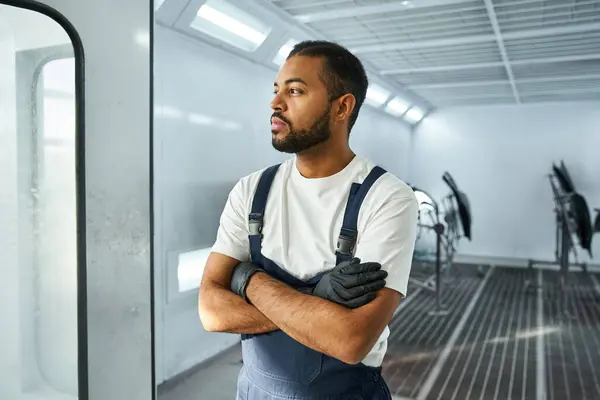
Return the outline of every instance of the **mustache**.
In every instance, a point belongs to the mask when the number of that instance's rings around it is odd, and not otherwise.
[[[284,116],[277,112],[276,112],[272,114],[271,119],[271,123],[273,118],[277,118],[284,122],[289,126],[291,126],[291,122],[287,120]]]

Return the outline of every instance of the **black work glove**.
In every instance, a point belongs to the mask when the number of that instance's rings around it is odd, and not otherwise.
[[[231,278],[230,287],[231,291],[241,296],[246,302],[250,303],[246,296],[246,289],[249,281],[253,274],[257,272],[261,272],[264,270],[262,268],[250,262],[241,262],[234,268],[233,273]]]
[[[377,291],[385,287],[385,279],[388,275],[386,271],[381,271],[381,264],[372,262],[361,263],[359,258],[355,258],[351,260],[343,262],[338,265],[329,273],[325,274],[313,290],[312,295],[326,299],[349,308],[357,308],[366,304],[375,299]]]

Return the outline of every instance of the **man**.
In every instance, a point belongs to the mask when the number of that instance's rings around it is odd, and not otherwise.
[[[381,363],[387,349],[388,325],[406,290],[415,241],[418,207],[413,191],[402,181],[354,153],[349,146],[349,136],[366,95],[368,80],[361,62],[345,48],[326,41],[307,41],[296,45],[279,71],[274,84],[271,125],[273,147],[282,152],[295,154],[294,158],[242,178],[231,191],[222,214],[216,240],[206,264],[200,288],[199,309],[201,321],[206,330],[242,334],[243,367],[238,378],[237,399],[257,400],[278,399],[390,399],[391,395],[381,375]]]

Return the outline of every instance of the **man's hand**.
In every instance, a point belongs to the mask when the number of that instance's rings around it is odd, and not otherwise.
[[[216,252],[211,252],[206,263],[199,291],[198,308],[200,319],[205,330],[212,332],[224,332],[238,334],[260,334],[280,329],[252,305],[243,300],[239,295],[231,291],[231,277],[235,268],[240,262],[239,260]]]
[[[234,268],[231,279],[230,285],[231,291],[232,291],[240,296],[247,302],[246,289],[249,281],[253,274],[257,272],[264,272],[262,268],[250,262],[241,262]]]
[[[349,308],[358,308],[370,302],[375,299],[377,295],[377,291],[385,287],[386,282],[387,272],[381,270],[381,264],[371,262],[361,263],[360,259],[356,258],[343,262],[338,265],[330,272],[323,276],[312,292],[312,295],[328,300]]]

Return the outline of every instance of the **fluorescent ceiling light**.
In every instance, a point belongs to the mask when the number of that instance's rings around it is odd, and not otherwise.
[[[216,121],[212,118],[203,114],[193,113],[189,113],[188,116],[188,121],[191,123],[201,125],[212,125],[216,123]]]
[[[390,97],[390,92],[375,84],[371,84],[368,88],[366,95],[366,101],[371,104],[376,106],[380,106]]]
[[[293,47],[298,41],[294,39],[290,39],[280,48],[276,56],[274,57],[273,62],[274,63],[278,65],[282,65],[285,61],[289,54],[293,48]]]
[[[390,101],[387,105],[385,110],[389,113],[398,116],[403,115],[410,106],[411,105],[398,97],[396,97]]]
[[[233,121],[224,121],[221,119],[214,118],[207,115],[202,114],[198,113],[188,113],[188,121],[193,124],[200,125],[213,126],[219,129],[230,130],[241,130],[242,128],[241,124],[237,122]]]
[[[262,44],[272,29],[249,14],[223,0],[209,0],[201,6],[197,13],[197,18],[192,22],[191,27],[215,38],[223,41],[229,44],[249,52],[254,51]]]
[[[424,116],[424,112],[420,109],[416,107],[413,107],[408,110],[404,116],[405,119],[409,122],[413,124],[417,123],[417,122],[421,121]]]
[[[207,20],[241,37],[243,37],[255,44],[260,45],[267,36],[232,18],[227,15],[216,10],[207,5],[203,5],[198,12],[198,16]]]
[[[147,31],[140,31],[135,34],[134,39],[136,43],[137,43],[144,48],[147,49],[150,47],[150,39],[149,32]]]
[[[167,105],[159,105],[157,110],[155,110],[156,116],[159,117],[171,119],[178,119],[183,117],[183,111],[173,106]]]
[[[206,263],[212,249],[210,247],[178,254],[178,261],[177,271],[178,279],[178,292],[184,292],[198,288],[201,280]]]

